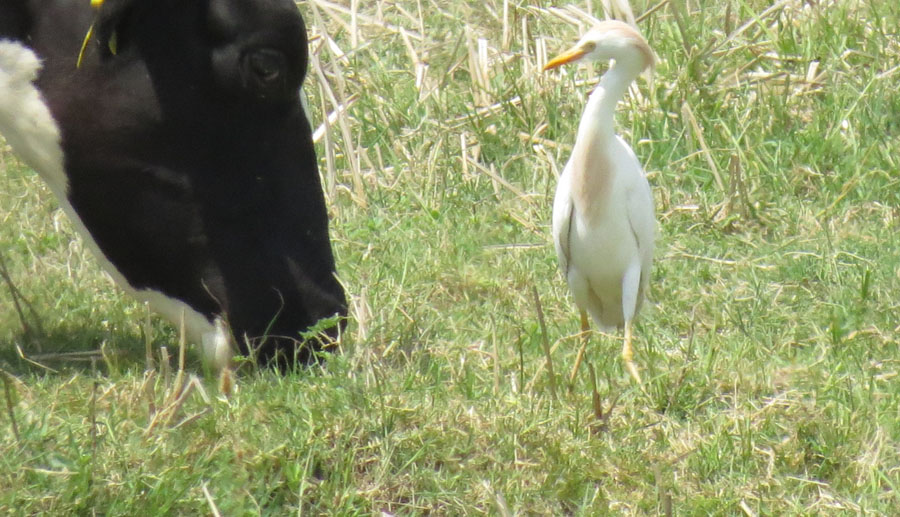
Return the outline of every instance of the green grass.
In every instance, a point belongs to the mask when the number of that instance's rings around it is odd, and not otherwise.
[[[313,35],[322,35],[311,44],[316,63],[307,90],[316,121],[352,98],[349,110],[340,112],[318,149],[328,194],[339,273],[353,299],[353,316],[339,354],[320,367],[281,376],[266,372],[246,372],[229,402],[216,397],[212,379],[189,391],[181,404],[175,401],[180,382],[162,368],[144,374],[145,309],[115,289],[86,252],[39,179],[6,150],[0,151],[0,249],[18,288],[38,314],[43,330],[25,334],[7,288],[0,288],[0,361],[13,402],[16,436],[4,401],[0,429],[0,513],[210,514],[214,505],[223,514],[563,515],[567,514],[790,515],[894,514],[900,505],[900,183],[897,152],[900,147],[900,9],[895,2],[797,1],[694,1],[665,4],[638,23],[661,59],[652,80],[620,106],[618,126],[650,173],[660,225],[651,296],[637,327],[635,349],[648,392],[638,391],[622,368],[617,340],[595,336],[588,351],[607,421],[595,420],[585,368],[570,392],[565,382],[578,346],[578,317],[557,267],[549,235],[550,201],[588,91],[600,68],[542,74],[540,57],[573,43],[581,29],[548,7],[509,4],[505,23],[503,1],[434,3],[406,0],[363,7],[355,17],[321,0],[300,5]],[[550,391],[532,287],[539,292],[560,385],[558,399]],[[177,330],[153,317],[149,336],[156,346],[177,349]],[[58,352],[102,350],[79,362]],[[638,17],[656,4],[639,0],[632,5]],[[20,358],[16,348],[52,370],[45,370]],[[418,85],[414,58],[427,71]]]

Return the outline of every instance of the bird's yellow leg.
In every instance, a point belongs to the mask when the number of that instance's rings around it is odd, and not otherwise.
[[[632,325],[629,319],[625,324],[625,334],[624,343],[622,351],[622,356],[625,363],[626,369],[633,378],[637,381],[638,385],[643,386],[639,372],[633,360],[633,352],[631,343],[632,339]]]
[[[570,391],[574,385],[575,378],[578,370],[583,360],[587,344],[588,344],[590,332],[590,327],[588,317],[586,311],[580,311],[581,325],[581,335],[582,343],[577,354],[576,359],[570,374],[569,385]]]

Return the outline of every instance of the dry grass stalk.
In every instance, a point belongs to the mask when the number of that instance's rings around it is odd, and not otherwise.
[[[650,8],[649,8],[640,15],[635,19],[635,23],[638,24],[669,3],[670,0],[662,0]],[[729,10],[732,4],[728,4]]]
[[[604,13],[607,17],[622,20],[626,22],[632,26],[637,27],[636,21],[631,6],[627,0],[601,0],[604,8]]]
[[[763,19],[776,12],[781,10],[785,5],[793,1],[799,1],[797,0],[781,0],[763,11],[752,17],[724,39],[712,48],[711,50],[716,50],[724,46],[742,34],[748,29],[758,23]]]
[[[355,15],[352,9],[326,0],[312,0],[309,4],[313,7],[319,7],[333,19],[340,23],[344,23],[342,19],[335,13],[341,13],[352,17],[356,17],[356,25],[362,24],[393,33],[398,33],[406,29],[410,36],[418,40],[424,40],[424,30],[420,28],[421,32],[410,31],[404,27],[384,22],[383,17],[373,17],[358,13],[358,10]],[[415,19],[409,14],[402,10],[398,4],[393,6],[410,18]]]
[[[713,158],[712,153],[706,142],[701,128],[691,108],[689,103],[685,102],[682,108],[682,117],[687,120],[692,130],[692,133],[696,139],[709,166],[713,175],[716,185],[721,193],[726,191],[718,169]]]
[[[157,426],[176,428],[189,424],[211,411],[211,400],[198,377],[192,374],[187,375],[185,371],[186,339],[186,329],[183,312],[179,332],[178,370],[173,383],[169,384],[170,374],[170,357],[166,347],[160,347],[161,362],[160,367],[164,384],[166,390],[160,408],[156,407],[153,387],[155,375],[152,371],[145,375],[142,391],[147,395],[151,421],[143,433],[145,437],[150,435]],[[172,427],[171,422],[180,411],[188,397],[194,392],[198,393],[206,405],[201,411],[183,419]]]
[[[322,123],[324,142],[324,152],[326,164],[326,170],[324,175],[325,193],[331,199],[333,199],[336,191],[336,172],[334,143],[331,137],[331,133],[330,128],[332,124],[328,116]],[[322,113],[328,113],[323,88],[319,88],[319,100]],[[317,54],[311,54],[310,61],[317,70],[321,69],[316,63],[318,59]],[[337,109],[331,113],[339,113]]]
[[[167,386],[170,384],[171,368],[170,361],[170,357],[166,346],[160,346],[160,369],[164,384]]]
[[[235,374],[231,367],[227,367],[222,369],[219,374],[218,387],[219,393],[227,399],[231,397],[236,388]]]
[[[400,34],[403,41],[411,62],[411,68],[414,69],[422,62],[413,46],[411,41],[406,30],[401,28]]]
[[[503,517],[512,517],[513,514],[510,511],[505,498],[499,490],[494,489],[489,481],[484,480],[482,484],[487,493],[492,495],[496,504],[497,510],[497,514]]]
[[[359,48],[359,35],[358,16],[359,0],[351,0],[350,13],[350,26],[351,48]]]
[[[95,350],[81,351],[38,354],[31,355],[31,358],[36,361],[46,361],[50,360],[69,361],[95,361],[103,356],[102,350],[99,349]]]
[[[747,505],[746,501],[742,499],[739,504],[739,505],[741,509],[747,517],[757,517],[757,514]]]
[[[58,371],[50,367],[33,360],[26,355],[20,344],[16,343],[15,345],[18,356],[23,360],[32,365],[37,367],[54,373],[58,373]]]
[[[499,396],[500,392],[500,356],[496,333],[496,324],[492,314],[491,317],[491,331],[492,351],[494,390],[495,396]]]
[[[212,412],[212,406],[207,406],[200,410],[200,411],[186,417],[179,421],[178,423],[171,426],[171,429],[178,429],[182,427],[186,426],[198,420],[202,417]]]
[[[509,50],[509,48],[511,41],[511,35],[509,5],[509,0],[503,0],[502,28],[501,37],[501,48],[504,52]]]
[[[592,363],[588,360],[587,367],[590,376],[592,395],[592,408],[594,416],[597,421],[604,421],[604,412],[602,407],[602,403],[597,386],[596,374]]]
[[[493,164],[488,168],[474,160],[470,158],[466,157],[470,164],[474,166],[476,169],[485,174],[495,182],[495,192],[497,189],[496,185],[500,185],[508,190],[524,201],[530,202],[531,196],[527,194],[523,191],[510,183],[496,173]]]
[[[18,442],[20,440],[20,436],[14,409],[15,405],[14,398],[14,389],[12,386],[12,376],[3,370],[0,370],[0,376],[3,380],[4,388],[5,401],[13,435]]]
[[[403,7],[402,3],[395,3],[393,6],[398,12],[404,16],[413,24],[418,26],[424,39],[425,32],[424,27],[424,18],[421,6],[421,0],[417,0],[417,13],[413,14]]]
[[[731,157],[729,166],[731,178],[730,183],[730,196],[733,201],[736,197],[740,204],[740,213],[745,220],[749,219],[753,214],[753,208],[750,199],[748,188],[745,181],[740,156],[734,153]]]
[[[116,367],[116,361],[119,354],[117,350],[113,349],[108,340],[104,339],[101,343],[100,348],[100,357],[102,360],[108,371],[114,371]],[[91,362],[91,369],[96,375],[96,366],[97,360],[95,356],[91,356],[90,360]]]
[[[554,371],[552,357],[552,352],[549,343],[544,315],[537,289],[534,285],[531,285],[534,302],[539,324],[541,330],[542,344],[544,350],[551,393],[554,399],[558,399],[556,385],[556,377]]]
[[[592,363],[589,360],[586,364],[589,371],[592,391],[592,410],[594,417],[594,421],[589,424],[589,428],[592,434],[598,434],[607,431],[609,427],[609,420],[621,395],[617,394],[610,403],[609,408],[604,411],[601,398],[598,390],[595,370]]]
[[[313,139],[314,143],[317,143],[327,136],[328,129],[336,123],[340,117],[344,116],[349,110],[359,99],[359,95],[354,92],[346,101],[329,112],[321,124],[317,127],[313,133]]]
[[[582,11],[577,9],[573,12],[569,9],[565,8],[549,7],[551,8],[534,8],[535,11],[542,14],[550,14],[564,21],[568,24],[576,26],[579,33],[585,32],[582,30],[586,24],[589,26],[593,24],[597,19],[592,16],[587,14]],[[581,17],[586,16],[587,20]]]
[[[149,303],[145,303],[144,308],[145,316],[142,327],[142,331],[145,345],[145,371],[151,371],[154,369],[152,344],[152,332]]]
[[[476,107],[486,107],[491,105],[489,94],[490,87],[488,58],[487,51],[487,40],[483,38],[474,39],[470,36],[467,40],[467,44],[469,61],[469,71],[473,83],[472,88],[473,99]]]
[[[147,397],[148,403],[148,412],[151,419],[152,420],[157,411],[154,394],[154,387],[157,376],[156,370],[146,370],[141,387],[137,392],[142,393]]]
[[[92,450],[96,450],[97,438],[96,411],[97,392],[99,385],[99,381],[95,379],[92,383],[91,397],[89,404],[89,412],[90,428],[89,433]]]
[[[356,146],[352,137],[351,126],[347,112],[341,111],[341,107],[349,104],[352,96],[344,95],[347,89],[339,63],[340,59],[345,55],[327,34],[325,24],[319,12],[313,2],[313,11],[316,27],[325,41],[335,44],[327,46],[335,59],[330,62],[332,72],[330,76],[334,78],[337,88],[332,88],[328,81],[320,56],[320,51],[310,53],[310,64],[316,74],[320,88],[320,95],[324,95],[329,101],[334,112],[338,113],[337,121],[343,143],[344,155],[349,163],[354,201],[365,209],[368,205],[367,198],[364,188],[358,154],[354,150]],[[336,175],[333,158],[336,154],[332,147],[333,143],[326,133],[326,159],[328,166],[327,184],[329,193],[333,195]],[[321,99],[322,113],[330,112],[325,105],[324,99]]]
[[[189,376],[187,381],[180,385],[172,385],[167,391],[164,404],[159,409],[153,416],[150,423],[143,433],[145,437],[150,435],[157,426],[168,427],[175,416],[179,413],[189,396],[196,391],[208,406],[211,401],[198,377],[193,374]],[[182,420],[178,425],[184,425],[195,420],[201,416],[209,412],[211,408],[207,407],[199,412]]]
[[[178,369],[175,379],[175,386],[180,387],[183,383],[185,372],[184,368],[185,364],[186,340],[185,313],[182,311],[179,329]],[[176,393],[177,395],[181,393]]]
[[[342,17],[335,12],[329,4],[316,2],[310,4],[311,8],[315,14],[317,18],[320,17],[319,9],[327,15],[333,21],[339,25],[349,33],[351,29],[350,24]],[[322,27],[318,22],[309,28],[313,30],[318,30]],[[327,33],[320,32],[316,35],[321,38],[328,38]]]
[[[468,137],[465,131],[460,133],[461,166],[461,172],[462,176],[465,180],[469,180],[474,176],[469,172],[468,163],[469,162],[468,155]]]
[[[210,508],[211,513],[215,517],[221,517],[221,514],[208,488],[208,483],[204,482],[202,485],[202,491],[207,502]]]
[[[569,382],[569,390],[572,391],[574,387],[576,376],[584,357],[591,333],[586,313],[581,312],[581,327],[582,329],[579,334],[581,340],[581,344],[577,353],[576,358],[570,373]]]
[[[492,104],[488,106],[479,107],[472,112],[467,113],[446,121],[448,131],[456,130],[466,125],[470,124],[472,120],[485,118],[501,112],[512,106],[517,106],[521,105],[522,101],[518,95],[504,101]]]
[[[653,474],[659,500],[662,507],[662,514],[667,517],[671,517],[673,515],[672,504],[672,498],[670,492],[669,484],[666,483],[666,479],[663,475],[662,469],[659,463],[653,463],[652,468]]]
[[[34,344],[37,351],[42,352],[40,340],[36,339],[38,335],[45,335],[41,321],[37,313],[31,304],[22,294],[14,284],[8,270],[3,254],[0,252],[0,278],[2,278],[10,293],[14,308],[18,316],[23,329],[23,333],[28,341]],[[31,313],[37,333],[36,334],[29,324],[28,320],[25,316],[22,304]]]
[[[523,16],[521,20],[521,45],[523,53],[532,60],[526,59],[524,62],[532,68],[523,71],[530,75],[534,75],[536,71],[540,69],[547,61],[546,46],[542,37],[536,37],[535,44],[534,55],[530,56],[527,55],[530,40],[528,26],[528,18]]]
[[[842,186],[842,188],[839,194],[829,205],[818,212],[815,216],[816,219],[822,219],[824,215],[831,211],[851,192],[855,189],[859,180],[859,176],[854,176]]]
[[[366,343],[369,337],[369,325],[372,318],[372,311],[369,303],[368,286],[363,285],[357,295],[351,298],[351,303],[353,314],[352,316],[357,325],[357,330],[356,341],[359,343]]]
[[[530,134],[523,132],[519,132],[518,135],[519,139],[526,142],[537,144],[554,149],[560,149],[566,151],[571,151],[572,146],[568,144],[561,144],[557,142]]]

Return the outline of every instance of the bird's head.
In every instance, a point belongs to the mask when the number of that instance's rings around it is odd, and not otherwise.
[[[636,29],[626,23],[615,20],[607,20],[599,23],[587,32],[574,46],[550,60],[544,67],[544,71],[559,67],[564,64],[579,61],[593,61],[606,62],[613,59],[622,64],[628,63],[643,70],[654,64],[655,60],[653,52],[648,43]]]

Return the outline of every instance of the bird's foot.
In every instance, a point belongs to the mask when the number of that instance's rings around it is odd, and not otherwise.
[[[631,376],[637,383],[641,387],[643,388],[643,385],[641,377],[637,367],[633,360],[626,358],[625,361],[625,365],[626,369]]]

